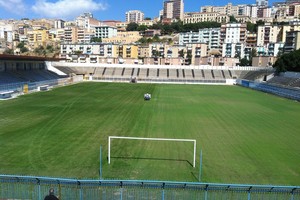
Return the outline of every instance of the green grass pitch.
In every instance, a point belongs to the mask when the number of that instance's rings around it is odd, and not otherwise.
[[[19,98],[0,102],[0,174],[11,174],[77,178],[99,178],[99,146],[103,147],[103,179],[134,179],[188,181],[197,181],[199,170],[199,151],[203,149],[203,167],[202,182],[263,184],[300,185],[300,103],[271,95],[236,86],[175,85],[143,84],[93,83],[82,83],[54,89],[52,91],[42,92],[21,96]],[[197,152],[196,169],[191,166],[193,155],[193,143],[122,140],[112,140],[111,165],[107,164],[107,150],[108,136],[127,136],[190,139],[197,139]],[[152,100],[144,101],[143,94],[148,92],[152,94]]]

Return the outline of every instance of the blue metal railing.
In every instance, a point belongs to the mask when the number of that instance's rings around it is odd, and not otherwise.
[[[300,186],[286,186],[264,185],[236,184],[223,184],[211,183],[189,182],[158,181],[140,180],[85,180],[58,178],[8,175],[0,175],[0,199],[43,199],[48,192],[49,188],[54,188],[56,195],[61,199],[110,199],[184,199],[245,199],[249,200],[254,199],[300,199]]]

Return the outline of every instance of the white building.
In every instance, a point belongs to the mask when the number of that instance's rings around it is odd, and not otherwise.
[[[125,13],[126,21],[127,22],[136,22],[143,21],[144,19],[144,13],[138,10],[131,10]]]
[[[97,26],[99,27],[95,27],[95,35],[93,35],[97,38],[107,38],[116,37],[117,35],[117,29],[116,27],[108,26]]]
[[[65,27],[65,21],[64,21],[60,19],[59,20],[55,20],[54,23],[54,28],[57,29],[61,29]]]
[[[221,43],[223,44],[222,51],[222,56],[225,57],[238,57],[243,58],[244,56],[244,51],[246,40],[246,33],[247,29],[246,28],[246,24],[236,23],[228,23],[230,24],[225,24],[221,26]]]
[[[223,45],[222,56],[223,57],[240,58],[244,58],[245,54],[244,50],[245,46],[243,43],[227,43]]]
[[[99,20],[95,19],[91,13],[85,13],[76,18],[75,23],[77,27],[78,25],[78,27],[87,29],[87,31],[94,31],[96,27],[101,25],[101,22]]]
[[[268,5],[268,0],[256,0],[256,5],[260,7],[267,7]]]
[[[0,25],[0,38],[5,40],[7,42],[12,42],[13,40],[13,26],[12,24],[2,23]]]
[[[199,29],[199,32],[194,32],[180,33],[179,36],[179,45],[185,45],[191,43],[206,43],[208,46],[208,50],[215,49],[220,49],[220,28],[206,28],[204,29]]]

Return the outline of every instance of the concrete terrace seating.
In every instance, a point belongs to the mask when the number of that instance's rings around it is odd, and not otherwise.
[[[123,68],[115,68],[115,70],[113,76],[116,77],[122,77]]]
[[[123,77],[128,78],[132,77],[133,75],[134,77],[134,73],[133,68],[125,68],[124,72]]]
[[[219,79],[224,79],[224,78],[220,70],[212,70],[212,73],[214,77],[214,79],[221,80]]]
[[[103,77],[110,78],[112,77],[114,72],[115,68],[107,68],[102,72],[104,72],[103,75]]]
[[[254,80],[252,81],[265,77],[263,76],[269,75],[273,73],[273,71],[270,71],[260,70],[258,71],[252,71],[246,72],[248,73],[244,75],[243,79],[250,80]]]
[[[285,77],[281,76],[274,76],[273,78],[268,81],[268,83],[276,84],[286,86],[291,86],[294,82],[296,85],[297,81],[298,78]]]
[[[204,71],[204,75],[206,80],[212,80],[215,78],[213,78],[211,70],[202,70]]]
[[[152,68],[150,69],[149,70],[149,78],[153,79],[156,78],[157,78],[157,69]]]
[[[191,69],[186,69],[184,70],[185,76],[185,78],[188,79],[194,79],[193,72],[193,70]]]
[[[162,68],[161,68],[159,73],[159,77],[164,79],[168,78],[168,69]]]
[[[300,87],[300,78],[299,78],[295,80],[290,84],[290,86],[295,87]]]
[[[254,88],[265,92],[267,92],[280,96],[287,98],[296,99],[296,100],[300,100],[300,92],[299,88],[298,90],[291,88],[281,88],[277,86],[265,84],[259,84]]]
[[[229,70],[222,70],[222,71],[224,75],[225,79],[232,79],[232,75]]]
[[[204,74],[202,70],[200,69],[196,69],[194,70],[195,78],[196,80],[200,80],[204,79],[204,75],[203,77]]]
[[[102,77],[104,69],[106,68],[103,67],[99,67],[95,69],[97,70],[94,71],[94,76],[98,77]]]
[[[68,75],[72,74],[76,74],[76,72],[73,68],[67,67],[57,67],[57,69],[58,69],[64,73]]]
[[[237,78],[241,79],[245,79],[244,78],[247,74],[249,71],[236,70],[232,70]]]
[[[139,73],[138,78],[142,78],[143,79],[147,78],[149,74],[149,68],[141,68]]]
[[[178,78],[177,74],[177,70],[175,69],[169,69],[169,78],[172,79],[177,79]]]

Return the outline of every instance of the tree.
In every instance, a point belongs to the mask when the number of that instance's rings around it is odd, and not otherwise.
[[[25,53],[29,51],[29,49],[28,48],[24,46],[25,47],[20,48],[20,52],[23,53]]]
[[[102,38],[92,37],[90,41],[91,43],[95,42],[96,43],[100,42],[101,43],[102,42]]]
[[[144,20],[151,20],[151,18],[149,17],[145,17]]]
[[[24,41],[20,42],[17,46],[17,48],[21,48],[20,49],[24,47],[25,45]]]
[[[230,21],[229,19],[230,23],[234,23],[238,22],[234,16],[232,14],[230,17]]]
[[[251,33],[255,33],[257,29],[257,28],[256,24],[249,22],[247,22],[247,31],[249,31]]]
[[[128,24],[126,28],[126,31],[137,31],[137,30],[139,26],[137,23],[133,22],[132,22]]]
[[[240,60],[240,66],[250,66],[250,60],[249,60],[245,57],[241,59]]]
[[[46,49],[41,45],[39,46],[38,47],[34,49],[34,53],[38,55],[46,55]]]
[[[13,49],[6,48],[4,52],[2,53],[4,54],[8,54],[13,55],[14,53]]]
[[[290,52],[291,53],[284,54],[280,57],[277,60],[273,66],[276,70],[277,73],[282,72],[289,71],[300,72],[300,49],[298,49],[298,50]]]
[[[53,53],[54,51],[54,49],[52,45],[47,45],[46,47],[46,51],[49,53]]]
[[[137,31],[144,31],[148,29],[149,28],[145,25],[140,25],[139,27],[138,25]]]

